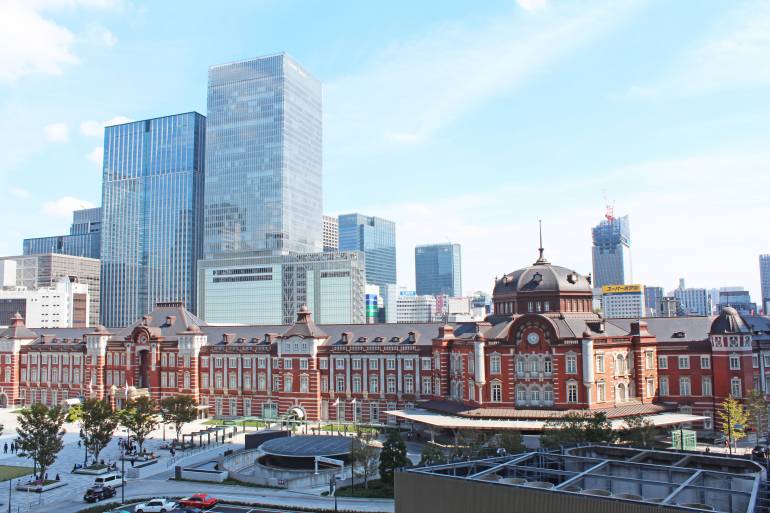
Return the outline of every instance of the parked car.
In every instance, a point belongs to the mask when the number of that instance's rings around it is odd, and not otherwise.
[[[94,480],[94,485],[100,485],[109,486],[114,488],[116,487],[123,486],[123,479],[120,473],[109,473],[103,475],[97,476]]]
[[[197,508],[204,509],[212,507],[218,503],[218,499],[207,494],[200,493],[202,494],[194,494],[189,497],[184,498],[179,500],[179,505],[186,507],[193,507]]]
[[[84,497],[84,502],[92,503],[116,496],[116,490],[110,486],[96,485],[86,490]]]
[[[174,510],[177,506],[176,502],[163,498],[156,498],[135,506],[135,513],[169,513]]]

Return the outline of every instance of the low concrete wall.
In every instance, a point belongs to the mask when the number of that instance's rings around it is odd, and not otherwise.
[[[221,483],[225,481],[229,476],[229,472],[225,470],[223,471],[209,470],[190,468],[185,468],[181,469],[181,478],[190,480]]]
[[[246,483],[293,489],[328,485],[332,475],[342,475],[344,479],[350,476],[350,470],[348,466],[343,471],[336,469],[319,470],[318,475],[312,471],[276,469],[260,465],[257,460],[263,453],[260,449],[254,449],[235,453],[222,458],[222,468],[230,471],[230,478]]]

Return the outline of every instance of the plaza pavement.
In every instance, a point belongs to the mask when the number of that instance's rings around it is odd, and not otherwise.
[[[320,510],[333,509],[333,499],[319,496],[323,489],[300,491],[219,484],[169,481],[173,473],[174,464],[168,451],[158,449],[163,443],[163,429],[156,429],[146,440],[144,447],[160,456],[158,463],[142,469],[143,479],[128,479],[125,492],[126,499],[160,496],[182,496],[200,492],[209,493],[223,499],[246,502],[255,502],[280,507],[296,507],[315,508]],[[84,447],[78,447],[79,427],[77,423],[65,423],[64,447],[58,456],[55,464],[47,471],[49,479],[54,479],[57,474],[68,485],[41,494],[13,491],[11,497],[12,511],[20,513],[74,513],[88,506],[82,499],[85,490],[93,484],[94,476],[72,474],[73,465],[84,463]],[[4,443],[10,444],[16,436],[17,416],[8,409],[0,409],[0,424],[4,425],[0,439],[0,465],[32,466],[31,460],[3,451]],[[356,499],[338,498],[339,509],[367,512],[394,512],[394,502],[388,499]],[[184,464],[215,458],[229,448],[243,448],[244,432],[239,432],[226,444],[221,444],[188,456],[178,452],[177,457]],[[106,462],[116,462],[120,471],[118,439],[125,435],[120,427],[114,439],[99,456]],[[8,507],[8,488],[0,487],[0,511]],[[204,421],[198,420],[185,426],[182,433],[190,433],[200,430]],[[173,430],[166,427],[166,440],[174,439]],[[410,448],[410,458],[417,456]],[[130,468],[127,462],[126,471]]]

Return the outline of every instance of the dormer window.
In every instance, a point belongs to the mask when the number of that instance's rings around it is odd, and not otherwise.
[[[538,272],[536,272],[533,276],[532,281],[538,284],[542,281],[542,274]]]

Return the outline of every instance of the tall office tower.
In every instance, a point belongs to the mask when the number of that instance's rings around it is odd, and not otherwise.
[[[462,297],[461,268],[461,244],[444,243],[439,244],[420,245],[415,248],[415,267],[416,289],[417,295],[446,295],[450,297]]]
[[[86,209],[77,210],[73,212],[73,219],[69,235],[53,236],[23,239],[23,255],[55,253],[98,259],[100,255],[101,229],[101,207]]]
[[[339,225],[337,217],[324,215],[323,218],[323,252],[335,252],[339,250]]]
[[[593,270],[593,287],[600,288],[607,285],[617,285],[628,284],[631,279],[630,232],[628,215],[616,219],[609,208],[605,219],[592,229],[593,246],[592,250]]]
[[[395,223],[385,219],[354,213],[339,216],[339,251],[362,251],[365,256],[366,279],[367,283],[378,285],[383,291],[386,285],[396,283],[396,248]]]
[[[322,251],[322,125],[321,84],[285,53],[255,59],[213,66],[209,70],[204,213],[204,259],[254,251],[306,253]]]
[[[107,127],[105,133],[102,208],[102,323],[109,327],[126,326],[153,309],[157,302],[182,301],[190,311],[195,311],[195,268],[200,254],[202,189],[204,177],[205,116],[192,112]]]
[[[645,306],[645,316],[654,317],[661,316],[661,301],[665,295],[662,287],[650,286],[644,286]]]
[[[46,254],[0,257],[0,265],[11,261],[15,262],[12,266],[15,270],[15,278],[12,285],[30,289],[55,287],[63,277],[74,283],[79,283],[87,285],[89,298],[88,305],[88,322],[94,326],[100,324],[100,260],[69,255],[48,253]],[[3,285],[12,278],[8,274],[10,267],[5,267],[3,275]]]
[[[680,279],[678,288],[674,290],[674,297],[678,303],[678,315],[683,316],[704,316],[711,315],[712,311],[711,295],[707,289],[703,288],[685,288],[685,279]]]
[[[764,254],[759,256],[761,288],[761,303],[766,316],[770,310],[770,254]]]

